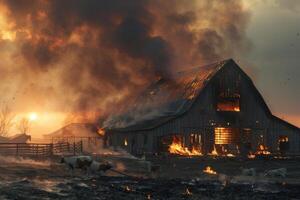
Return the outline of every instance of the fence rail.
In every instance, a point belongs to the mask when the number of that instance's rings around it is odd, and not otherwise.
[[[48,144],[38,143],[0,143],[0,155],[30,156],[35,156],[46,157],[54,155],[74,155],[81,154],[83,150],[82,143],[83,142],[79,142],[75,143],[76,142],[72,143],[57,143],[53,144],[53,143]]]

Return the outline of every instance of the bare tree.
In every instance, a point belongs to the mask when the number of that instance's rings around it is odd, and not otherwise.
[[[25,134],[27,134],[30,130],[30,123],[28,119],[26,118],[22,118],[19,122],[18,127],[17,127],[20,132],[20,133]]]
[[[9,131],[13,124],[13,120],[15,116],[13,114],[9,108],[8,105],[3,105],[0,111],[0,136],[2,136],[4,137],[8,135]]]

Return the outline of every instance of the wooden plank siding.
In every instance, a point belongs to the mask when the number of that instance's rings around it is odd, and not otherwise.
[[[291,126],[286,123],[274,118],[261,96],[248,76],[234,63],[226,66],[219,70],[215,76],[211,78],[204,89],[200,93],[195,101],[189,110],[183,114],[167,122],[149,130],[133,131],[120,132],[118,131],[112,131],[110,134],[113,146],[120,146],[132,153],[136,153],[141,151],[146,152],[158,152],[158,141],[160,137],[175,134],[180,134],[188,137],[189,134],[194,133],[201,134],[204,143],[203,152],[207,153],[212,150],[214,143],[214,127],[230,127],[239,128],[241,133],[244,128],[251,129],[252,142],[255,149],[258,144],[258,139],[262,134],[266,145],[271,151],[276,152],[278,148],[278,139],[280,135],[284,135],[288,136],[290,144],[289,153],[300,153],[300,132],[298,128]],[[240,100],[240,112],[220,112],[216,109],[218,85],[221,79],[230,82],[239,84]],[[124,138],[128,139],[128,146],[124,147]],[[147,134],[147,142],[144,141]]]

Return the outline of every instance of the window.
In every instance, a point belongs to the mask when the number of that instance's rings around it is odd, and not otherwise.
[[[240,96],[237,94],[232,95],[228,95],[220,94],[218,98],[217,107],[217,111],[223,111],[236,112],[240,112]]]
[[[278,149],[280,152],[283,157],[289,149],[289,141],[288,136],[280,135],[278,139]]]
[[[220,145],[227,144],[238,144],[239,142],[239,129],[237,128],[231,128],[217,127],[214,129],[215,137],[215,144],[222,144]]]

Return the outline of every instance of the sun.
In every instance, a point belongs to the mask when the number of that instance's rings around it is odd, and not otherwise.
[[[29,113],[28,117],[29,121],[35,121],[39,118],[38,117],[37,113],[33,112],[31,113]]]

